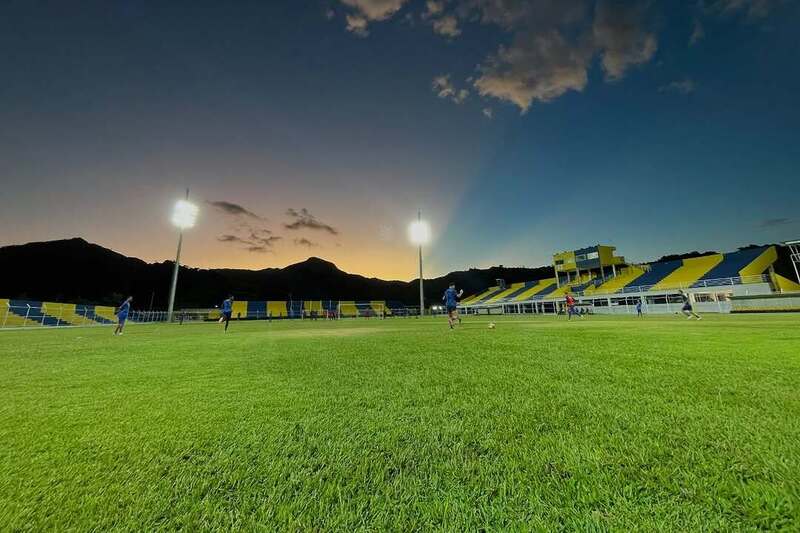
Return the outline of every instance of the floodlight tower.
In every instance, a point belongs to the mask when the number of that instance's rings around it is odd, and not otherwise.
[[[420,316],[423,316],[425,308],[424,303],[423,270],[423,260],[422,247],[430,241],[430,229],[428,223],[421,220],[421,211],[418,211],[418,219],[409,226],[409,236],[412,243],[418,245],[419,255],[419,283],[420,305]]]
[[[169,297],[167,316],[167,321],[171,323],[173,314],[175,297],[179,270],[183,231],[191,228],[195,225],[199,208],[195,205],[188,201],[189,195],[189,189],[186,189],[186,199],[177,201],[174,207],[171,221],[175,227],[179,228],[179,237]]]

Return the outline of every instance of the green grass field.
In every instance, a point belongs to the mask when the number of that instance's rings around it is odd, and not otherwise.
[[[346,320],[335,322],[234,322],[226,336],[217,325],[157,326],[130,325],[124,337],[112,337],[110,328],[0,332],[0,530],[154,530],[158,529],[369,530],[709,530],[800,529],[800,316],[764,316],[707,316],[701,323],[676,317],[592,317],[580,322],[551,317],[504,318],[490,331],[484,318],[468,318],[459,330],[449,331],[443,319]]]

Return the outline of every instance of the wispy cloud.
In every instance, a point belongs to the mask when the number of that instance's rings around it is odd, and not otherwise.
[[[347,30],[359,36],[364,37],[369,35],[368,27],[370,23],[389,19],[401,9],[407,0],[340,0],[340,2],[352,10],[346,17],[347,25]]]
[[[216,239],[220,242],[242,245],[246,251],[261,253],[266,252],[271,252],[275,244],[283,238],[269,234],[268,230],[262,230],[262,232],[251,232],[247,238],[232,234],[225,234],[221,235]]]
[[[463,103],[469,97],[469,90],[464,88],[458,89],[452,84],[449,73],[435,77],[432,83],[432,90],[436,93],[439,98],[448,99],[457,104]]]
[[[786,225],[791,223],[793,221],[788,218],[773,218],[769,219],[765,219],[758,225],[763,228],[767,228]]]
[[[294,239],[294,244],[297,246],[312,248],[318,247],[321,246],[317,243],[310,240],[306,238],[301,238],[297,239]]]
[[[224,214],[237,217],[247,217],[259,220],[263,220],[263,218],[239,204],[222,200],[216,201],[207,201],[207,204],[213,207]]]
[[[491,120],[492,118],[493,120],[493,112],[492,108],[487,107],[482,110],[482,114],[487,118]]]
[[[333,235],[338,235],[339,231],[330,225],[320,221],[309,211],[305,208],[298,210],[290,207],[285,213],[294,221],[284,224],[284,228],[291,230],[295,230],[306,229],[323,231]]]
[[[683,80],[670,82],[671,83],[661,86],[659,89],[660,92],[670,92],[682,94],[686,95],[694,92],[696,88],[696,84],[692,80],[687,78]]]
[[[454,15],[446,15],[442,17],[435,19],[432,25],[435,33],[451,38],[454,38],[460,35],[461,31],[459,27],[458,21]]]

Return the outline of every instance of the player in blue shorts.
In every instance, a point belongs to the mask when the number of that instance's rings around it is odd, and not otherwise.
[[[130,296],[117,308],[116,314],[118,319],[118,323],[114,332],[114,335],[122,335],[123,331],[130,309],[130,304],[133,298]]]
[[[224,321],[225,325],[224,331],[227,332],[232,313],[232,305],[235,298],[231,295],[228,299],[224,300],[221,311],[222,315],[218,322],[221,323]]]
[[[636,308],[638,318],[643,316],[642,307],[642,301],[640,298],[638,301],[637,299]]]
[[[696,318],[697,320],[701,320],[701,318],[698,314],[693,311],[693,307],[690,299],[688,294],[681,290],[679,290],[679,295],[683,302],[682,310],[683,314],[688,318],[686,319]]]
[[[445,292],[442,299],[445,304],[448,315],[448,322],[451,329],[454,329],[454,325],[456,320],[461,324],[461,319],[458,315],[457,304],[459,298],[463,295],[463,290],[459,291],[456,291],[454,283],[450,283],[449,287]]]

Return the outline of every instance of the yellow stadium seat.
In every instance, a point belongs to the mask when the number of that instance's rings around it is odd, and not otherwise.
[[[716,254],[697,258],[684,259],[681,266],[669,274],[653,286],[651,290],[657,290],[673,288],[688,287],[696,282],[723,260],[723,254]]]

